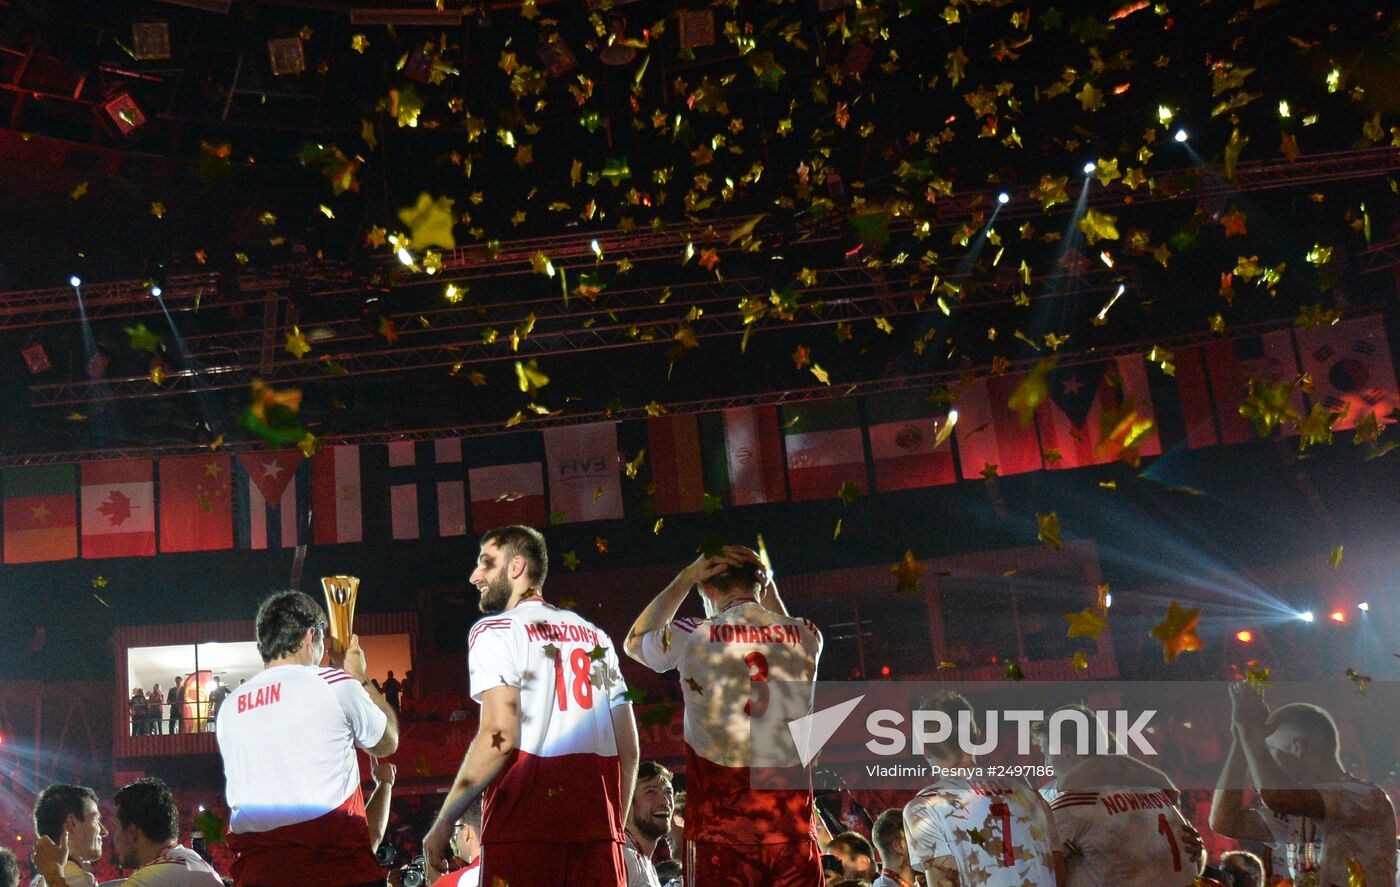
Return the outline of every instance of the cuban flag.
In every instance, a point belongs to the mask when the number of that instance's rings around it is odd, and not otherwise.
[[[236,461],[235,498],[237,514],[237,547],[249,549],[290,548],[307,541],[308,529],[304,516],[310,499],[310,475],[305,458],[299,449],[239,454]]]

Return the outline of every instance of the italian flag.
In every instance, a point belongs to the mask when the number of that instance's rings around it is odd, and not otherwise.
[[[71,559],[77,557],[78,545],[75,472],[72,464],[40,467],[7,469],[3,474],[4,516],[4,534],[3,551],[5,563],[25,563]]]

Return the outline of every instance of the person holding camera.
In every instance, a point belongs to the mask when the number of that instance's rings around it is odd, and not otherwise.
[[[226,795],[231,811],[227,842],[237,855],[232,869],[237,887],[356,887],[383,884],[383,873],[375,857],[355,749],[380,757],[391,755],[398,747],[398,725],[394,712],[367,678],[365,655],[352,634],[341,662],[327,669],[319,666],[326,652],[327,616],[315,600],[300,591],[286,591],[269,596],[259,608],[256,621],[257,645],[266,667],[226,698],[215,728],[226,777]]]

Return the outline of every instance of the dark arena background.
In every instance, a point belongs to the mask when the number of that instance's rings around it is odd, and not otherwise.
[[[1400,387],[1400,19],[1388,3],[1248,0],[1031,4],[989,0],[658,2],[651,0],[169,0],[162,2],[0,1],[0,840],[29,870],[36,794],[52,782],[92,786],[101,800],[143,775],[167,781],[181,810],[181,837],[229,876],[224,777],[209,701],[261,670],[252,619],[263,596],[343,573],[361,579],[356,622],[374,679],[402,684],[388,877],[414,858],[477,726],[465,659],[479,594],[469,583],[482,531],[517,522],[542,529],[551,554],[544,598],[591,620],[619,644],[642,609],[686,564],[729,543],[762,548],[790,611],[823,632],[818,681],[1193,681],[1330,682],[1344,695],[1400,678]],[[685,786],[684,684],[621,657],[646,758],[663,762]],[[1343,763],[1400,802],[1400,731],[1362,744],[1342,725]],[[1215,772],[1230,745],[1230,724],[1198,717],[1159,730],[1175,753]],[[818,792],[827,827],[870,834],[871,817],[908,799]],[[1237,843],[1209,829],[1210,788],[1191,785],[1181,803],[1214,862]],[[123,875],[110,845],[91,867],[98,883]]]

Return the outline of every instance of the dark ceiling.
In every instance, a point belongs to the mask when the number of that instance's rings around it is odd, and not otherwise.
[[[518,413],[531,423],[668,408],[710,408],[728,398],[774,398],[794,389],[838,392],[912,377],[932,391],[1002,361],[1180,341],[1209,332],[1213,316],[1226,333],[1325,309],[1393,302],[1400,27],[1384,3],[1302,4],[1251,0],[1189,4],[922,2],[838,3],[0,2],[0,373],[5,374],[3,449],[7,455],[201,443],[248,436],[233,425],[253,378],[305,389],[301,421],[320,436],[471,425],[496,431]],[[455,249],[429,245],[398,213],[425,194],[451,200]],[[534,358],[551,383],[522,392],[514,362]],[[302,71],[277,75],[273,50],[301,49]],[[136,33],[168,35],[168,59],[150,54]],[[802,347],[829,374],[830,390],[794,356]],[[297,357],[284,347],[299,330],[313,350]],[[35,372],[26,362],[36,344],[52,366]],[[145,122],[128,134],[130,98]]]

